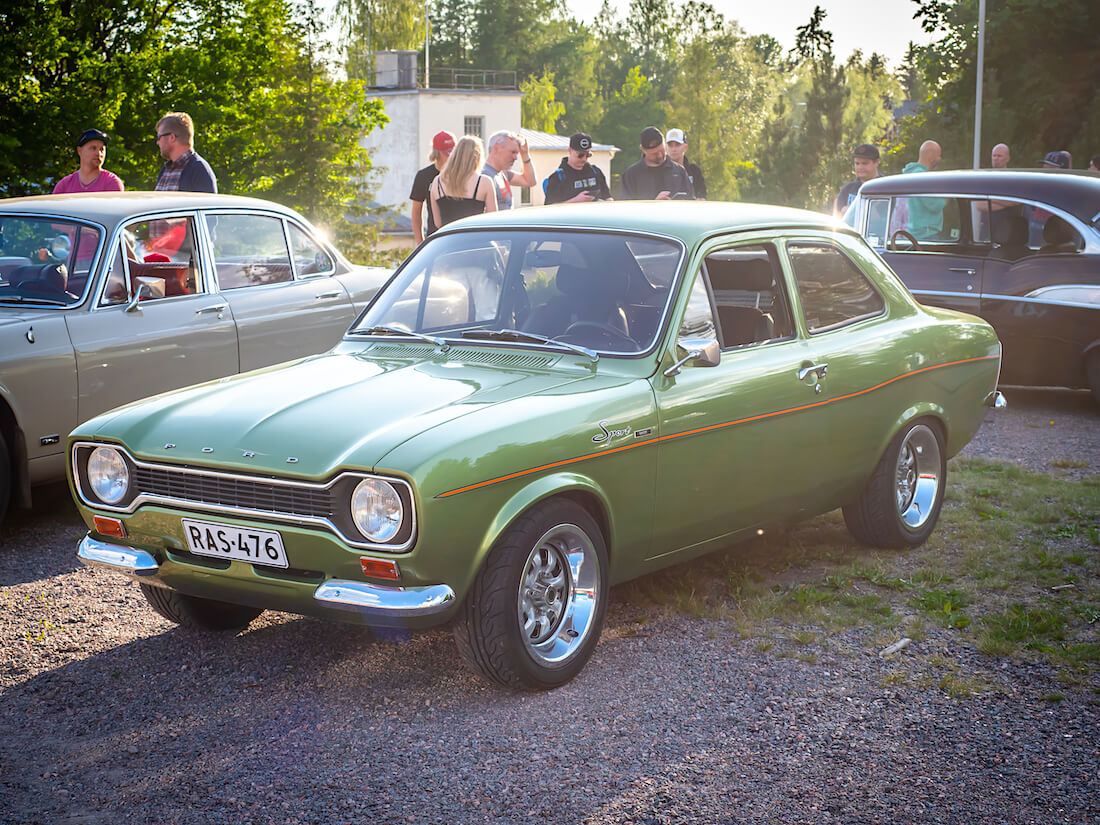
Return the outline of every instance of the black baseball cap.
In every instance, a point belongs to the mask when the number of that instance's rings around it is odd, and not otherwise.
[[[76,146],[79,147],[92,140],[99,140],[106,144],[109,142],[108,136],[102,131],[93,128],[84,131],[78,138]]]
[[[570,138],[569,145],[572,150],[580,152],[582,151],[586,152],[591,151],[592,145],[592,139],[588,134],[582,133],[575,133]]]
[[[653,126],[649,126],[642,130],[640,137],[640,143],[643,149],[652,149],[664,142],[664,137],[660,130]]]
[[[1045,157],[1038,162],[1045,166],[1050,166],[1065,169],[1069,169],[1071,166],[1070,156],[1068,152],[1064,151],[1052,151],[1047,153]]]
[[[864,143],[857,146],[853,153],[853,157],[874,160],[880,160],[880,154],[878,148],[871,144]]]

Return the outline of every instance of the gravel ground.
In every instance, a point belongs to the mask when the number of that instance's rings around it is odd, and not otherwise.
[[[567,823],[1099,823],[1100,682],[1068,687],[1041,665],[985,657],[936,628],[904,655],[884,660],[864,628],[824,638],[796,651],[741,640],[722,622],[670,615],[641,625],[614,592],[607,626],[592,662],[573,683],[547,694],[513,694],[489,686],[465,671],[446,630],[382,642],[366,630],[268,612],[238,636],[199,636],[178,629],[151,613],[133,584],[106,573],[77,566],[73,551],[83,528],[62,487],[47,490],[31,514],[14,514],[0,536],[0,823],[166,823],[524,823],[546,819]],[[1100,415],[1082,393],[1007,392],[1011,409],[991,416],[966,454],[1005,460],[1072,477],[1100,471]],[[962,672],[986,686],[978,696],[954,700],[937,687],[938,667]]]

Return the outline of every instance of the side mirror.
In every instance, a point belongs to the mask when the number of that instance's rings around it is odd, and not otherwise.
[[[685,339],[677,343],[677,354],[681,357],[663,373],[666,377],[673,377],[681,372],[683,366],[689,362],[695,362],[696,366],[707,367],[714,367],[719,365],[721,358],[721,351],[716,339]]]
[[[137,289],[133,297],[125,308],[125,312],[131,312],[139,309],[139,302],[145,298],[152,299],[161,298],[165,297],[165,282],[163,278],[148,277],[143,276],[136,278],[137,284]]]

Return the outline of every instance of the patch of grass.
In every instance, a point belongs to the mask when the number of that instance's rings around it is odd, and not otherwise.
[[[961,611],[968,604],[969,599],[965,593],[956,589],[945,590],[937,588],[932,590],[924,590],[909,600],[909,604],[927,613],[938,622],[944,626],[959,629],[969,626],[972,619]]]

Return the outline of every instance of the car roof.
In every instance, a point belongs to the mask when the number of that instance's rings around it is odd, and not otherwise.
[[[0,200],[0,213],[18,212],[58,214],[108,224],[112,224],[138,213],[166,210],[209,208],[236,208],[272,210],[287,214],[294,214],[292,210],[270,201],[247,197],[187,192],[128,191],[124,192],[83,193],[67,195],[47,195],[13,198]]]
[[[1016,197],[1041,201],[1063,209],[1086,223],[1090,223],[1100,210],[1100,174],[1082,171],[1078,172],[1059,170],[986,170],[939,171],[886,176],[868,181],[860,189],[861,196],[919,194],[962,194]]]
[[[442,231],[452,231],[452,226],[459,229],[517,227],[605,229],[614,231],[649,232],[676,237],[689,244],[715,233],[769,228],[806,228],[855,234],[851,229],[830,216],[805,210],[767,205],[710,201],[618,201],[578,204],[565,204],[500,211],[475,216],[447,226]]]

